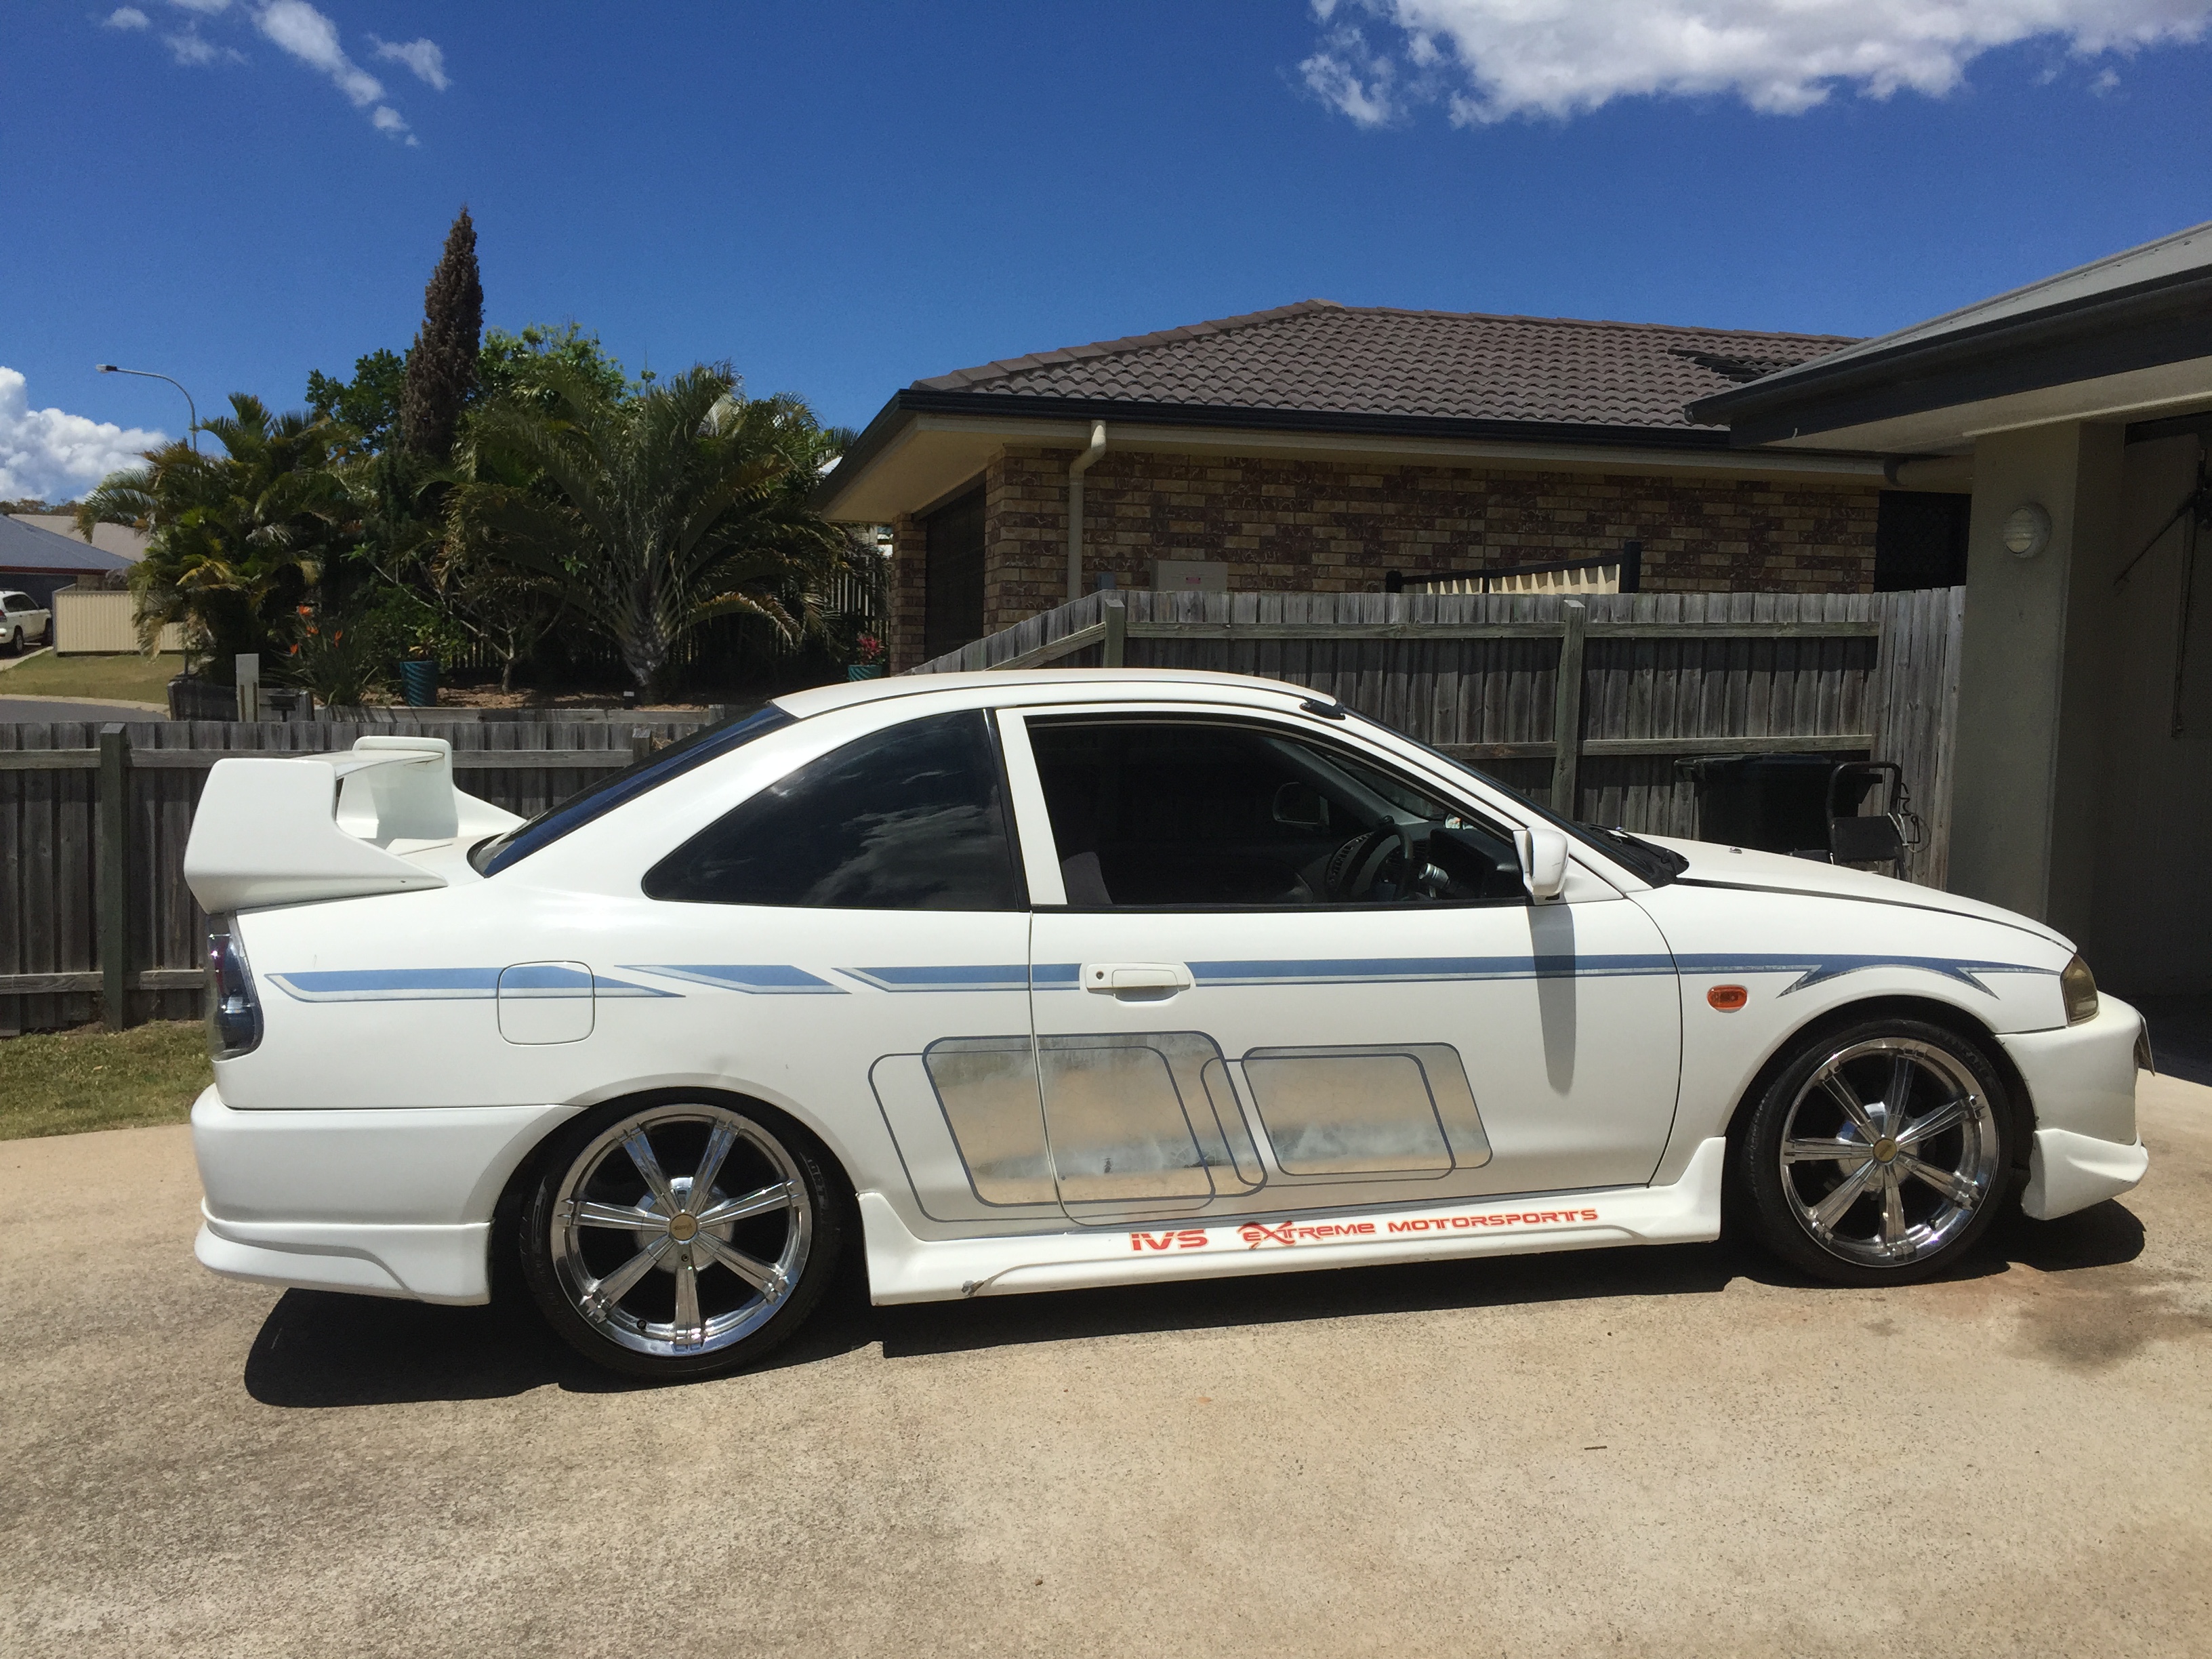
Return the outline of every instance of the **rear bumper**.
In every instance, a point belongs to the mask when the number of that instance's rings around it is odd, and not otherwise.
[[[2100,994],[2099,1014],[2076,1026],[1998,1037],[2027,1085],[2037,1123],[2030,1153],[2030,1179],[2021,1198],[2024,1212],[2039,1219],[2060,1217],[2128,1191],[2142,1182],[2148,1158],[2137,1134],[2135,1097],[2138,1045],[2144,1028],[2141,1014],[2120,999]]]
[[[470,1304],[489,1297],[488,1245],[494,1208],[513,1171],[549,1129],[576,1109],[564,1106],[374,1110],[234,1110],[210,1086],[193,1106],[193,1141],[205,1199],[194,1254],[203,1265],[222,1275],[260,1283]]]
[[[444,1227],[232,1222],[216,1218],[203,1206],[204,1223],[195,1240],[194,1255],[203,1266],[224,1277],[289,1288],[309,1288],[408,1298],[438,1304],[473,1304],[489,1301],[489,1222]]]

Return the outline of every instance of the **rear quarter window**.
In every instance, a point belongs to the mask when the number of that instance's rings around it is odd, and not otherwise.
[[[981,710],[969,710],[909,720],[862,737],[812,761],[744,801],[654,866],[642,884],[649,898],[682,902],[830,908],[988,911],[1024,908],[1026,892],[1017,873],[995,744]]]

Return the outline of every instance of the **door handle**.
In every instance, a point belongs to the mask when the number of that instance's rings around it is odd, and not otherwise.
[[[1135,1000],[1161,1000],[1192,988],[1195,981],[1188,967],[1180,963],[1088,963],[1080,967],[1081,983],[1087,991]]]

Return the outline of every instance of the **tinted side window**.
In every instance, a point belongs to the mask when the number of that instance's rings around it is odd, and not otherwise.
[[[1070,905],[1079,908],[1277,908],[1310,905],[1526,902],[1510,834],[1340,748],[1251,726],[1170,719],[1038,720],[1028,727]]]
[[[981,710],[912,720],[862,738],[813,761],[745,801],[657,865],[645,878],[644,891],[654,899],[708,903],[872,909],[1008,910],[1025,905],[1009,839],[996,756]]]

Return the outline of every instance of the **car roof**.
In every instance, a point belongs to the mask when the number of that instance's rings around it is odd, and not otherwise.
[[[775,705],[800,720],[833,710],[906,696],[990,688],[1014,701],[1031,701],[1039,689],[1070,695],[1073,700],[1119,701],[1165,690],[1206,690],[1222,702],[1266,704],[1282,699],[1334,704],[1334,698],[1290,683],[1255,677],[1206,671],[1165,669],[1046,668],[905,675],[810,689],[773,699]]]

